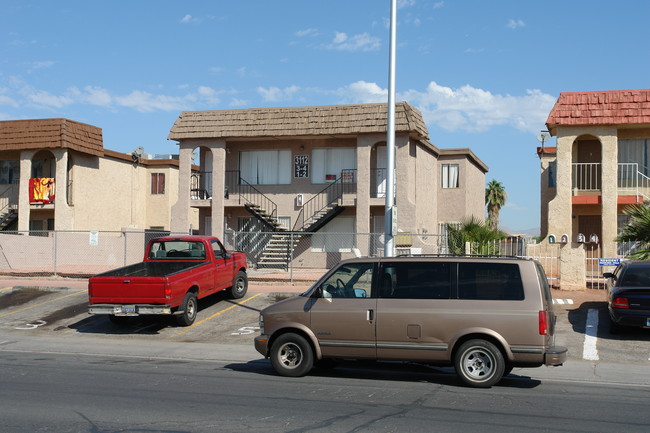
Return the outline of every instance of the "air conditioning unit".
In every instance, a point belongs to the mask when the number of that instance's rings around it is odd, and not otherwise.
[[[302,207],[304,202],[304,198],[303,194],[297,194],[296,199],[296,206],[298,207]]]

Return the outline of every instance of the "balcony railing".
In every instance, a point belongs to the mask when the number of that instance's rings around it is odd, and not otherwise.
[[[601,181],[602,177],[601,172],[601,163],[574,163],[572,166],[572,189],[575,191],[601,191]]]
[[[631,195],[642,196],[646,198],[650,198],[650,178],[642,173],[639,169],[639,163],[618,163],[617,178],[617,189],[618,195]],[[572,166],[572,189],[575,193],[583,191],[600,191],[602,187],[602,168],[600,163],[574,163]]]
[[[194,200],[203,200],[208,199],[212,197],[212,172],[194,172],[191,174],[190,185],[190,198]]]

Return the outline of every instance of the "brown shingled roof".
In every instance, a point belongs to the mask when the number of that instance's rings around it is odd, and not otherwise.
[[[650,124],[650,89],[642,89],[638,90],[628,90],[606,91],[561,93],[546,122],[548,129],[552,130],[558,126],[581,125],[648,124]]]
[[[324,135],[330,136],[355,135],[362,133],[385,133],[387,121],[387,103],[369,104],[322,106],[242,109],[234,110],[195,111],[182,112],[171,129],[168,139],[178,141],[191,138],[218,138],[222,139],[245,138],[302,137]],[[406,102],[400,102],[396,104],[395,126],[397,132],[407,132],[416,139],[428,139],[428,132],[420,112]]]
[[[67,119],[32,119],[24,120],[0,121],[0,151],[13,150],[59,148],[66,148],[89,154],[100,156],[104,154],[102,132],[101,128]]]

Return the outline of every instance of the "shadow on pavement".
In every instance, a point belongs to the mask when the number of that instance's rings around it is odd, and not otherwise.
[[[330,378],[372,380],[381,380],[407,382],[421,382],[458,387],[466,387],[460,381],[452,367],[441,367],[405,362],[359,361],[345,360],[336,362],[335,367],[323,368],[315,367],[307,376]],[[224,368],[239,372],[278,376],[274,370],[269,360],[260,359],[243,363],[234,363],[228,364]],[[540,385],[541,381],[525,376],[511,373],[503,378],[495,387],[531,389]],[[287,380],[300,380],[300,378],[287,378]]]

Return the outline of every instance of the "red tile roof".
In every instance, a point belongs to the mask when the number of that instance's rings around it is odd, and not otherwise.
[[[546,122],[549,131],[559,126],[586,125],[646,124],[650,124],[650,89],[641,89],[637,90],[627,90],[580,92],[561,93]]]

